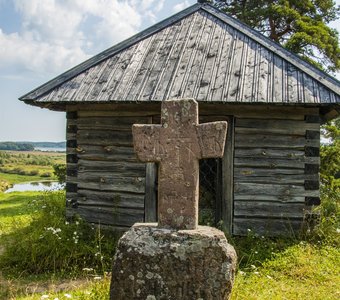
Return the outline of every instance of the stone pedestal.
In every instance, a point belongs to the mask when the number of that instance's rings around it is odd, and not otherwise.
[[[228,299],[231,292],[235,273],[237,258],[234,248],[228,244],[223,232],[211,227],[201,226],[194,230],[175,230],[160,228],[155,224],[140,224],[135,225],[120,239],[114,261],[112,273],[111,291],[111,300],[132,299],[145,299],[149,300],[172,299],[176,300],[183,299],[193,300]]]

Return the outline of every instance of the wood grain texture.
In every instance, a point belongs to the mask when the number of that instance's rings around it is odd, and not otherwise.
[[[183,18],[173,18],[173,22],[166,22],[166,27],[159,27],[152,35],[148,34],[131,44],[127,43],[118,52],[112,50],[110,55],[98,57],[97,63],[90,64],[85,68],[79,68],[79,73],[72,71],[72,77],[63,82],[61,78],[54,80],[59,83],[57,87],[47,83],[44,94],[32,93],[26,96],[31,100],[33,96],[36,104],[59,103],[94,102],[100,103],[111,102],[119,102],[162,101],[169,98],[189,97],[205,102],[283,103],[292,104],[339,103],[339,88],[331,79],[324,76],[313,77],[314,72],[306,72],[305,63],[295,64],[290,55],[278,55],[282,49],[263,43],[262,39],[253,39],[258,35],[240,30],[238,23],[213,11],[199,9]]]

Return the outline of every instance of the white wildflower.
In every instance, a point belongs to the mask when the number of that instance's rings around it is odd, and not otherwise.
[[[254,265],[249,266],[253,269],[256,269],[256,266]]]
[[[103,278],[99,276],[95,276],[94,279],[95,280],[101,280]]]
[[[47,295],[42,295],[40,299],[48,299],[50,297]]]
[[[273,278],[269,275],[267,275],[265,276],[269,279],[271,279]]]
[[[69,294],[64,294],[65,298],[71,298],[73,297]]]
[[[84,268],[81,270],[86,271],[93,271],[93,268]]]

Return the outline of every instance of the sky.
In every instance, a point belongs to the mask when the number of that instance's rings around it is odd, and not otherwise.
[[[27,105],[17,99],[37,87],[87,59],[175,13],[197,2],[196,0],[0,0],[0,141],[65,141],[65,113],[52,111]],[[340,20],[330,25],[340,31]],[[336,0],[336,4],[340,4],[340,0]],[[340,73],[336,76],[340,80]]]

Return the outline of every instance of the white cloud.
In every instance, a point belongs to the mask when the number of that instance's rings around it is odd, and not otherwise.
[[[177,4],[173,7],[173,11],[176,12],[178,12],[190,6],[190,5],[189,1],[186,0],[182,2]]]
[[[139,31],[144,21],[156,20],[155,14],[163,8],[164,0],[75,0],[13,0],[17,11],[21,17],[21,28],[19,32],[7,34],[0,30],[0,66],[2,70],[0,75],[4,76],[4,68],[16,71],[33,71],[39,73],[58,73],[109,47]]]
[[[60,45],[52,45],[48,43],[26,39],[21,37],[19,34],[15,33],[7,35],[0,30],[0,50],[0,69],[11,69],[14,71],[31,71],[39,73],[57,73],[71,67],[89,57],[78,47],[70,49],[64,47]]]

